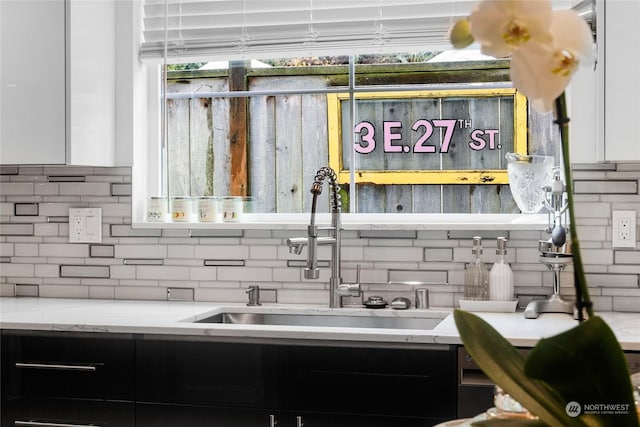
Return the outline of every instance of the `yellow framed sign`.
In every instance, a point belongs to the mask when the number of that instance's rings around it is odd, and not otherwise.
[[[343,130],[350,128],[350,99],[348,94],[328,94],[329,165],[338,172],[340,182],[351,182],[350,171],[354,162],[356,183],[391,184],[508,184],[505,154],[509,152],[527,153],[527,113],[526,98],[512,88],[491,89],[469,89],[418,91],[364,92],[355,94],[356,107],[353,146],[351,144],[352,136]]]

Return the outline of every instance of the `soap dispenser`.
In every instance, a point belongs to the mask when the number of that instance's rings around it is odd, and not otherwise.
[[[489,296],[491,301],[512,301],[514,297],[514,277],[513,272],[506,260],[506,255],[507,251],[506,247],[507,239],[504,237],[498,237],[496,252],[497,257],[496,261],[492,267],[490,272],[489,283]]]
[[[464,296],[464,300],[487,300],[489,295],[488,294],[489,272],[483,262],[481,256],[483,252],[482,247],[482,238],[477,236],[473,238],[473,244],[472,253],[474,258],[465,271]]]

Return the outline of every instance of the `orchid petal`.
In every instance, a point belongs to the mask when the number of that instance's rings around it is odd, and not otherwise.
[[[469,19],[473,36],[482,45],[482,53],[496,57],[502,57],[507,56],[514,50],[530,41],[551,42],[550,26],[552,15],[551,3],[547,0],[528,2],[513,0],[485,0],[472,12]]]
[[[533,107],[538,111],[545,112],[553,110],[553,101],[564,91],[570,80],[571,74],[553,73],[554,64],[553,47],[547,44],[539,43],[529,43],[524,47],[519,49],[512,54],[510,76],[515,87],[531,101]]]
[[[594,57],[594,45],[591,30],[585,20],[572,10],[554,11],[551,27],[556,48],[570,51],[575,56],[578,58],[581,64],[589,63]]]

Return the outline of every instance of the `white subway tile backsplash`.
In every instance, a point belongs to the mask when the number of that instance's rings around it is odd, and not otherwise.
[[[70,277],[81,278],[85,277],[92,278],[110,278],[110,270],[109,266],[91,265],[60,265],[60,277]]]
[[[0,236],[34,236],[34,224],[24,223],[0,223]]]
[[[39,255],[46,257],[70,257],[85,258],[89,257],[89,246],[86,244],[44,244],[44,243],[39,246]]]
[[[180,266],[136,266],[136,278],[144,280],[189,280],[189,268]]]
[[[121,244],[115,246],[115,257],[120,258],[167,258],[167,245],[131,245]]]
[[[217,267],[217,276],[219,280],[230,281],[245,281],[268,282],[273,280],[272,270],[269,268],[260,268],[238,267]]]
[[[12,196],[17,195],[19,196],[34,195],[34,183],[18,182],[4,182],[0,181],[0,193],[4,196]]]
[[[86,182],[78,183],[60,182],[60,195],[85,196],[110,196],[111,194],[110,183],[88,183]]]
[[[156,287],[148,287],[126,286],[120,286],[115,288],[115,298],[118,299],[143,300],[166,300],[166,288]]]
[[[195,258],[202,259],[247,259],[249,256],[249,248],[246,246],[221,244],[219,245],[204,245],[202,244],[195,247]]]
[[[34,277],[35,268],[34,264],[18,263],[3,263],[0,267],[1,275],[7,277]]]
[[[422,248],[414,247],[407,248],[401,247],[395,247],[391,248],[387,247],[365,247],[363,250],[363,258],[367,260],[376,261],[399,261],[403,262],[410,261],[422,261],[423,257]]]
[[[131,227],[131,168],[54,167],[0,167],[0,173],[16,173],[0,176],[0,261],[0,295],[15,295],[15,284],[38,286],[40,296],[121,299],[167,299],[168,289],[185,290],[197,301],[246,302],[246,287],[253,284],[279,289],[278,302],[326,304],[328,298],[329,263],[331,247],[319,247],[320,280],[305,280],[302,274],[306,261],[306,249],[299,255],[289,253],[285,238],[303,236],[305,230],[173,229],[135,229]],[[538,240],[549,238],[542,228],[536,230],[479,232],[466,230],[423,230],[419,231],[347,230],[343,233],[342,277],[349,282],[355,278],[356,264],[362,264],[361,280],[365,293],[406,292],[387,281],[423,281],[441,284],[429,285],[431,306],[453,307],[462,294],[465,266],[471,259],[471,238],[480,233],[485,239],[485,258],[488,268],[495,259],[495,236],[508,235],[509,259],[516,276],[516,293],[545,296],[551,293],[552,273],[539,261]],[[574,175],[579,191],[576,195],[576,215],[587,276],[597,310],[615,309],[640,311],[633,298],[640,298],[640,251],[613,249],[611,245],[611,209],[640,210],[640,197],[637,193],[640,165],[609,165],[603,168],[599,165],[582,165]],[[99,245],[73,244],[68,243],[68,208],[94,206],[103,208],[103,243]],[[570,265],[562,275],[562,294],[572,296],[573,271]]]
[[[40,297],[49,298],[55,297],[56,298],[82,298],[84,299],[89,298],[89,286],[75,285],[74,286],[70,285],[48,284],[39,287],[39,293]]]
[[[0,243],[0,256],[9,257],[14,255],[14,252],[15,244],[11,243]]]

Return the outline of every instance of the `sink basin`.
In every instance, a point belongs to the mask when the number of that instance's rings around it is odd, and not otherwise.
[[[365,315],[314,313],[232,312],[221,312],[196,321],[197,323],[267,325],[326,327],[375,328],[432,330],[444,319],[445,315],[436,312],[431,317],[403,316],[388,315],[384,316],[375,315]]]

